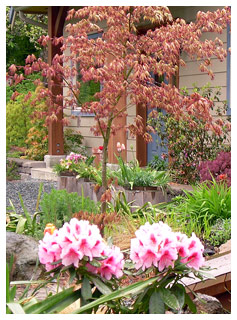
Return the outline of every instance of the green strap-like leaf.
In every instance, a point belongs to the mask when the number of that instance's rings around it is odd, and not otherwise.
[[[22,208],[26,217],[28,225],[28,228],[31,228],[32,224],[32,222],[30,214],[26,208],[23,201],[22,197],[20,193],[18,193],[18,194]]]
[[[11,288],[10,293],[10,301],[13,302],[16,294],[16,288],[17,290],[16,285],[15,285]]]
[[[43,188],[43,184],[41,181],[39,188],[37,199],[36,208],[35,210],[38,211],[39,205],[40,200]]]
[[[82,288],[81,290],[82,296],[85,300],[89,300],[92,296],[91,289],[91,287],[89,279],[85,276],[84,277],[82,283]]]
[[[28,313],[39,314],[48,312],[48,310],[52,310],[53,307],[57,304],[62,304],[64,300],[71,296],[74,296],[75,294],[72,287],[61,292],[49,297],[44,300],[37,303],[32,306],[28,307],[25,308],[25,312]]]
[[[179,310],[180,308],[178,300],[175,295],[171,293],[171,291],[165,288],[161,288],[160,290],[162,298],[165,304],[170,308],[175,310]]]
[[[108,294],[112,293],[112,290],[103,282],[98,278],[93,276],[89,276],[89,278],[94,284],[101,293],[105,295]]]
[[[103,296],[95,301],[92,302],[74,311],[73,314],[78,314],[83,313],[89,309],[90,309],[99,305],[101,305],[109,301],[123,297],[124,297],[131,294],[136,294],[140,291],[144,289],[148,286],[157,281],[158,277],[154,277],[145,281],[141,281],[121,289],[115,291],[107,295]]]
[[[152,314],[164,314],[165,312],[165,306],[160,293],[159,291],[154,291],[150,298],[149,303],[149,313]]]
[[[197,310],[196,306],[188,294],[186,292],[185,297],[185,304],[187,304],[191,312],[195,314],[197,313]]]
[[[11,303],[7,303],[7,305],[14,315],[15,314],[25,314],[25,311],[24,310],[20,304],[15,302],[9,302]]]
[[[27,219],[23,217],[20,217],[16,227],[16,231],[15,232],[19,234],[23,233],[24,231]]]
[[[81,298],[81,289],[74,291],[73,293],[62,300],[54,304],[51,308],[47,309],[47,311],[45,313],[47,312],[48,314],[53,313],[58,313],[60,312],[69,306],[76,301]]]

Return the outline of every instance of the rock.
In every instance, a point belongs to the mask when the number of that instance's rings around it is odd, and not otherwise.
[[[220,246],[219,249],[219,253],[227,252],[231,251],[231,239],[229,240],[225,243]]]
[[[202,313],[209,314],[224,314],[226,313],[225,310],[219,300],[216,298],[205,294],[197,293],[197,297],[192,301],[196,304],[198,314]]]
[[[33,238],[29,236],[19,234],[12,232],[6,232],[6,256],[7,262],[9,262],[12,254],[14,258],[14,261],[12,271],[12,280],[30,280],[33,274],[38,256],[38,242]],[[34,280],[38,278],[42,271],[43,270],[40,264],[36,271],[34,276]]]

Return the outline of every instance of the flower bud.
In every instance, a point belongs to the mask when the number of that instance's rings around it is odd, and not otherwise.
[[[44,236],[46,232],[47,232],[52,235],[56,229],[55,225],[51,224],[53,223],[50,223],[46,224],[46,226],[44,230]]]

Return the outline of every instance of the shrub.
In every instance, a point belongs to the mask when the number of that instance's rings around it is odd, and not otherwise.
[[[16,162],[14,161],[8,161],[7,159],[6,170],[6,176],[7,180],[17,180],[21,178],[21,176],[19,174],[18,170],[18,166]]]
[[[210,234],[211,228],[216,222],[219,219],[229,219],[231,216],[231,189],[225,184],[219,184],[214,180],[212,181],[204,182],[193,188],[193,191],[185,191],[186,196],[184,197],[179,196],[173,199],[173,201],[167,204],[162,204],[157,207],[164,210],[170,214],[166,215],[169,225],[175,225],[177,229],[186,233],[189,235],[193,232],[204,238],[208,238]]]
[[[38,160],[36,161],[44,160],[44,154],[45,156],[48,152],[48,131],[47,127],[44,123],[44,120],[39,120],[37,124],[35,121],[36,120],[32,120],[33,127],[30,128],[28,132],[26,141],[25,141],[27,145],[27,148],[25,152],[25,157],[32,160]]]
[[[148,164],[151,169],[154,169],[158,171],[163,171],[167,170],[168,165],[167,161],[159,158],[159,156],[155,155],[152,160]]]
[[[190,239],[184,234],[173,232],[169,226],[161,222],[153,224],[146,223],[136,231],[136,237],[131,240],[130,258],[125,261],[124,256],[118,247],[106,244],[101,236],[97,227],[84,220],[78,221],[74,217],[71,221],[58,230],[48,229],[39,245],[39,260],[46,267],[47,274],[51,273],[51,279],[60,277],[67,270],[70,275],[70,281],[75,280],[81,284],[79,293],[74,290],[74,294],[80,301],[80,309],[73,309],[73,314],[91,313],[95,314],[99,308],[104,307],[106,313],[115,314],[149,314],[165,313],[166,310],[170,310],[174,313],[180,313],[187,305],[192,312],[196,313],[196,307],[185,291],[185,287],[182,283],[182,278],[192,273],[201,280],[208,276],[204,271],[203,265],[205,261],[203,255],[204,247],[194,233]],[[50,311],[61,309],[60,305],[65,303],[65,297],[72,303],[77,299],[73,299],[71,290],[67,296],[67,290],[65,290],[62,297],[54,296],[55,306],[49,298],[47,306],[44,301],[38,303],[34,301],[28,308],[23,306],[25,313],[31,313],[46,310],[50,304]],[[120,280],[126,279],[124,275],[129,275],[129,281],[134,282],[127,286],[121,285]],[[127,304],[127,295],[132,303]],[[142,280],[137,281],[137,275]]]
[[[87,147],[83,146],[82,147],[83,137],[80,132],[81,131],[75,131],[69,128],[68,128],[64,130],[64,152],[65,154],[69,154],[70,152],[79,153],[85,156],[87,155],[86,148]]]
[[[205,121],[194,116],[191,117],[192,127],[190,127],[190,121],[180,119],[179,121],[172,115],[167,113],[157,112],[156,118],[151,118],[147,121],[155,130],[161,139],[161,147],[166,147],[169,151],[169,168],[172,172],[177,182],[184,183],[196,183],[199,179],[198,166],[201,161],[209,160],[213,160],[220,151],[224,149],[229,137],[228,138],[229,125],[228,121],[222,126],[223,132],[219,135],[207,130]],[[220,88],[217,87],[214,92],[208,83],[205,87],[199,88],[194,85],[193,91],[201,93],[201,95],[213,101],[212,112],[219,117],[226,115],[226,101],[220,107],[215,104],[221,102],[219,98],[221,94]],[[182,91],[184,96],[188,94],[185,88]],[[219,119],[220,123],[222,123],[222,119]],[[151,111],[151,115],[155,113]]]
[[[23,94],[16,97],[15,101],[9,101],[7,105],[6,120],[6,139],[7,149],[10,149],[11,146],[23,147],[23,146],[27,148],[25,154],[27,158],[34,160],[43,160],[44,155],[47,154],[48,148],[48,130],[45,124],[45,118],[44,114],[47,109],[47,106],[44,102],[44,100],[38,101],[36,105],[32,106],[32,103],[36,97],[37,93],[42,87],[38,86],[29,99],[26,102]]]
[[[31,122],[30,115],[32,114],[33,110],[31,106],[30,101],[24,102],[24,97],[21,95],[16,98],[16,101],[9,101],[6,106],[6,143],[7,147],[16,146],[20,147],[25,146],[25,141],[27,137],[28,132],[31,126]]]
[[[218,246],[225,243],[230,239],[231,239],[231,219],[218,219],[214,225],[212,226],[210,235],[208,239],[211,245]]]
[[[124,163],[121,157],[117,157],[119,166],[120,168],[116,171],[111,172],[110,175],[113,179],[116,179],[117,183],[122,186],[126,187],[132,190],[135,186],[149,187],[147,186],[156,187],[162,187],[166,186],[169,181],[169,174],[165,171],[159,171],[153,170],[149,167],[144,169],[140,167],[137,160],[132,161],[128,164]]]
[[[215,160],[210,161],[212,160],[202,162],[198,167],[199,172],[201,181],[212,180],[214,176],[217,182],[218,181],[226,181],[228,186],[232,185],[231,184],[231,152],[220,152],[217,156]]]
[[[82,210],[84,211],[96,213],[99,212],[98,204],[97,204],[92,200],[88,197],[80,196],[76,193],[68,193],[65,189],[61,190],[57,190],[53,189],[50,194],[44,193],[42,198],[40,202],[40,206],[43,213],[41,220],[41,224],[44,226],[48,223],[54,223],[57,227],[61,227],[63,223],[69,221],[73,214]]]
[[[27,76],[26,79],[16,85],[12,86],[7,86],[6,89],[6,101],[7,103],[10,101],[12,94],[16,91],[23,95],[26,95],[30,90],[30,92],[34,92],[36,88],[36,85],[34,84],[34,80],[39,79],[43,80],[42,79],[41,75],[39,73],[35,73]]]

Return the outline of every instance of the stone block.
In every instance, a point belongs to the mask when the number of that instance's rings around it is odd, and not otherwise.
[[[31,174],[31,168],[29,167],[20,167],[19,170],[19,172],[24,173]]]
[[[22,167],[31,168],[46,168],[46,163],[43,161],[26,161],[28,162],[24,162],[22,165]]]
[[[46,168],[51,168],[56,164],[60,162],[60,159],[65,159],[66,155],[45,155],[44,157],[44,161],[46,164]]]

